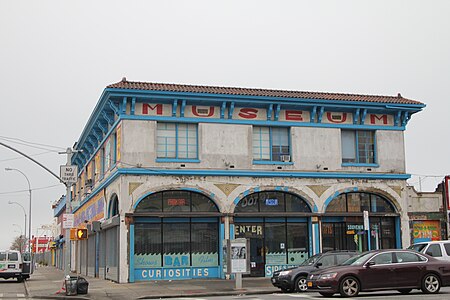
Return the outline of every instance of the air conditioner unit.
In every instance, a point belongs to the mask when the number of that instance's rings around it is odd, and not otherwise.
[[[291,156],[289,155],[281,155],[280,158],[282,162],[290,162],[291,160]]]

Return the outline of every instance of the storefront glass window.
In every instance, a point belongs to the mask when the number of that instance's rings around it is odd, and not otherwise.
[[[348,194],[347,195],[347,202],[348,212],[359,212],[361,211],[361,207],[360,194],[352,193]]]
[[[162,193],[155,193],[150,195],[149,195],[138,204],[135,211],[140,213],[147,212],[161,212],[162,210]]]
[[[326,209],[327,212],[345,212],[347,211],[346,202],[346,194],[341,194],[332,200],[329,204]]]
[[[188,192],[180,191],[169,191],[163,193],[163,211],[166,212],[189,212],[190,210],[190,195]]]
[[[263,193],[259,193],[260,209],[260,211],[265,212],[283,212],[285,211],[284,194],[282,194],[275,192],[261,192]]]
[[[381,197],[377,195],[371,195],[371,203],[372,201],[371,207],[371,211],[374,212],[395,212],[394,209],[390,203]]]
[[[264,192],[254,193],[247,196],[240,200],[240,201],[236,207],[235,212],[304,212],[311,212],[311,210],[306,202],[301,198],[292,194],[287,193],[283,192],[272,191],[270,192]]]
[[[136,268],[162,267],[161,258],[161,223],[145,223],[143,224],[136,224],[135,227],[135,256],[134,254],[135,262],[134,263]]]
[[[287,254],[288,264],[300,264],[309,257],[308,252],[309,254],[308,243],[308,229],[306,223],[287,223]]]
[[[191,223],[191,244],[192,266],[197,267],[201,267],[218,266],[218,223]]]
[[[191,200],[192,212],[217,212],[217,208],[215,204],[209,199],[203,195],[196,193],[191,193]]]
[[[265,223],[265,235],[266,243],[265,241],[266,263],[269,264],[286,264],[286,228],[284,223]]]
[[[163,263],[164,267],[186,267],[190,266],[190,223],[163,223]]]

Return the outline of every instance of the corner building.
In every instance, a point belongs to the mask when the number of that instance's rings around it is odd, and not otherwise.
[[[73,260],[77,272],[120,282],[198,278],[223,278],[223,239],[250,238],[251,276],[270,276],[274,270],[299,264],[315,253],[337,249],[352,249],[361,250],[404,247],[410,243],[407,207],[404,132],[411,116],[425,107],[422,103],[399,96],[379,96],[219,87],[131,82],[124,79],[120,82],[106,86],[75,147],[78,151],[71,161],[79,167],[79,181],[73,188],[73,202],[76,226],[89,228],[89,240],[74,242]],[[364,230],[363,211],[368,211],[370,231]]]

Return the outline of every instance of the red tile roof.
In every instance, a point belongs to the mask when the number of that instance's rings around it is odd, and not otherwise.
[[[128,81],[124,77],[122,81],[107,86],[107,88],[114,89],[147,90],[157,91],[178,92],[200,93],[209,94],[236,95],[287,98],[316,99],[325,100],[351,101],[362,102],[388,103],[403,104],[413,104],[424,105],[421,102],[404,98],[399,94],[395,96],[366,95],[333,93],[299,91],[277,90],[249,88],[224,87],[206,86],[188,85],[142,82],[134,82]]]

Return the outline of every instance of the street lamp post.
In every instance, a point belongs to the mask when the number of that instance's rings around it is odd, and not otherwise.
[[[20,203],[12,201],[8,201],[8,204],[15,204],[19,205],[22,209],[24,213],[24,232],[23,234],[25,238],[25,242],[26,241],[28,240],[26,235],[27,233],[27,217],[25,209]]]
[[[28,219],[29,217],[28,235],[29,239],[28,240],[28,251],[31,252],[31,244],[30,246],[31,240],[31,229],[32,225],[31,220],[31,201],[32,197],[31,188],[30,182],[27,176],[21,171],[17,169],[11,168],[5,168],[6,171],[16,171],[22,174],[26,179],[28,184],[29,196],[29,212]]]

